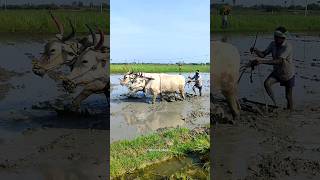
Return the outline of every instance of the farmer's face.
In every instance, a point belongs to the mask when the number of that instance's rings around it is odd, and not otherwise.
[[[285,40],[285,38],[276,36],[274,36],[274,40],[277,46],[281,46]]]

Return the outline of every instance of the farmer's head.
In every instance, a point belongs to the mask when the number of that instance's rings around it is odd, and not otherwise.
[[[199,74],[199,70],[196,70],[196,74],[198,75]]]
[[[274,40],[277,46],[281,46],[287,37],[287,33],[288,33],[285,27],[279,26],[281,27],[276,28],[274,34]]]

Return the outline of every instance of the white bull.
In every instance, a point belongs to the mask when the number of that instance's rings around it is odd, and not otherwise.
[[[73,100],[72,107],[78,109],[82,101],[92,94],[97,94],[104,93],[107,98],[109,97],[109,85],[110,87],[109,78],[109,70],[107,65],[109,57],[109,53],[106,48],[102,47],[104,40],[104,36],[102,31],[100,29],[100,41],[95,47],[91,47],[86,49],[78,56],[73,68],[71,72],[66,77],[62,77],[64,86],[67,90],[72,92],[75,87],[80,86],[84,87],[83,91]]]
[[[211,41],[211,47],[210,51],[211,55],[211,65],[212,79],[211,77],[213,88],[216,90],[220,90],[224,96],[231,110],[232,114],[235,119],[239,118],[240,112],[240,106],[237,98],[238,88],[239,71],[240,65],[240,55],[238,49],[234,46],[228,43],[221,42],[217,41]]]
[[[151,78],[152,77],[147,77],[140,75],[136,76],[129,88],[133,91],[138,91],[142,90],[146,93],[153,95],[153,99],[152,103],[155,103],[156,99],[159,94],[166,93],[179,93],[182,98],[185,99],[185,88],[184,90],[185,84],[185,79],[183,76],[179,75],[171,75],[160,73],[156,76]]]
[[[132,93],[136,93],[138,91],[143,91],[143,89],[134,89],[134,91],[131,87],[133,81],[137,76],[141,76],[149,78],[159,78],[160,73],[148,73],[140,72],[134,73],[131,71],[129,72],[127,72],[123,77],[123,79],[120,79],[120,84],[123,86],[127,86],[131,92]],[[161,74],[166,74],[164,73],[163,73]]]

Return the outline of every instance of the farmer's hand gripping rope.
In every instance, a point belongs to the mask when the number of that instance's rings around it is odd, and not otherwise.
[[[253,72],[256,65],[258,65],[258,62],[255,60],[253,60],[241,67],[240,68],[240,76],[238,80],[238,85],[243,75],[249,67],[250,69],[251,67],[250,76],[250,82],[253,83]],[[255,40],[252,47],[250,49],[250,53],[253,54],[257,49],[255,48],[258,36],[258,32],[255,37]]]

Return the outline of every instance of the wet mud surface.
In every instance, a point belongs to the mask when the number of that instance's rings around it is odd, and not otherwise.
[[[264,180],[271,179],[291,180],[310,179],[320,179],[320,142],[319,138],[320,134],[320,118],[319,95],[320,91],[318,79],[318,74],[320,70],[317,66],[317,60],[319,57],[319,46],[314,42],[320,37],[300,37],[290,41],[294,47],[294,54],[296,69],[296,85],[294,89],[294,96],[295,110],[292,112],[282,109],[285,105],[284,88],[277,85],[273,87],[280,108],[276,109],[269,108],[269,112],[266,112],[265,107],[257,104],[250,109],[243,108],[248,104],[242,102],[242,111],[241,118],[233,124],[227,122],[217,120],[228,113],[228,107],[222,102],[217,102],[213,112],[217,122],[214,126],[213,151],[213,175],[215,179],[228,179],[249,180],[260,179]],[[266,94],[264,96],[261,84],[271,71],[270,67],[266,66],[260,66],[260,72],[254,72],[254,83],[249,83],[249,72],[241,81],[239,89],[240,98],[247,98],[254,101],[271,104],[270,100]],[[246,62],[251,56],[244,47],[250,47],[255,37],[239,35],[231,35],[229,41],[240,49],[242,64]],[[263,49],[273,37],[263,36],[258,39],[257,44],[258,48]],[[217,92],[213,92],[214,96],[221,97]],[[255,112],[251,109],[259,109]]]
[[[109,120],[108,109],[104,95],[94,95],[88,98],[81,107],[82,112],[76,113],[70,113],[62,111],[57,111],[70,103],[76,94],[68,94],[64,91],[59,83],[54,81],[47,76],[42,78],[33,74],[31,70],[32,66],[30,56],[39,54],[43,49],[44,41],[47,37],[34,37],[24,38],[20,37],[8,39],[0,37],[0,51],[2,55],[2,59],[0,63],[0,173],[1,179],[35,179],[103,179],[107,179],[106,170],[108,159],[107,152],[109,128]]]

